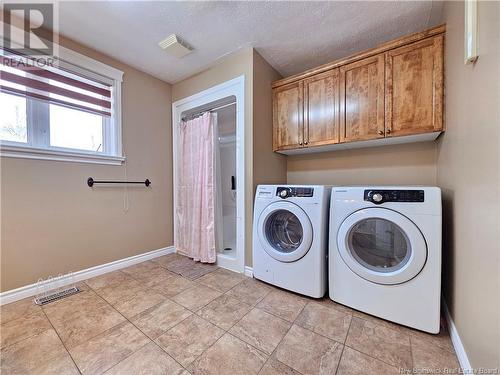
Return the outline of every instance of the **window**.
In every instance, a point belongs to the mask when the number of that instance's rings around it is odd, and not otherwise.
[[[7,157],[24,157],[110,164],[120,164],[123,160],[121,146],[121,80],[123,72],[59,46],[59,54],[54,65],[41,65],[26,56],[14,55],[0,49],[0,57],[2,61],[0,68],[0,155]]]

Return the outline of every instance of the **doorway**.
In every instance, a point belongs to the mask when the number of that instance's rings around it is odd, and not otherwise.
[[[182,120],[193,118],[207,112],[216,113],[218,133],[215,140],[216,155],[215,170],[216,189],[215,206],[217,265],[240,273],[244,273],[245,243],[245,184],[244,167],[245,163],[244,142],[244,75],[234,79],[200,92],[196,94],[173,103],[173,152],[174,194],[174,242],[177,243],[178,223],[176,212],[178,203],[177,190],[180,164],[178,148],[179,138],[179,127]]]

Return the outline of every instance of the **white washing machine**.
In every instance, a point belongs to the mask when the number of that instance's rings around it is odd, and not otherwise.
[[[442,230],[441,197],[440,189],[435,187],[341,187],[332,189],[331,198],[329,251],[329,293],[331,300],[390,321],[432,333],[438,333],[440,326],[441,243]]]
[[[327,282],[327,243],[330,188],[323,186],[271,185],[258,185],[256,193],[254,211],[253,240],[253,273],[254,277],[268,283],[305,295],[318,298],[323,297],[326,292]]]

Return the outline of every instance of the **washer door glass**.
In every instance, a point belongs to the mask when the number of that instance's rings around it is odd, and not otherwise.
[[[289,253],[297,250],[301,243],[303,238],[303,228],[297,216],[291,212],[286,210],[277,210],[268,217],[265,230],[267,240],[272,247],[277,251],[285,253]]]
[[[337,242],[338,250],[344,263],[357,275],[371,282],[387,285],[405,283],[418,275],[424,266],[427,258],[427,246],[424,238],[418,227],[407,217],[393,210],[384,208],[369,208],[356,211],[347,217],[342,223],[337,234]]]
[[[263,249],[272,257],[277,260],[284,262],[293,262],[303,257],[309,250],[312,244],[313,234],[313,229],[309,218],[302,208],[293,203],[285,201],[278,201],[271,204],[264,209],[260,215],[257,224],[259,241]]]
[[[403,230],[396,224],[388,220],[379,218],[369,218],[359,222],[352,227],[349,233],[348,245],[352,255],[363,265],[369,269],[379,272],[393,272],[399,270],[409,261],[411,252],[411,245],[407,236]]]

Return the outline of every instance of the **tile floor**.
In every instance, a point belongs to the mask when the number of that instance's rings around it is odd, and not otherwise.
[[[415,369],[421,373],[431,371],[457,371],[458,365],[448,334],[430,335],[381,320],[337,304],[328,299],[312,300],[213,266],[195,264],[190,260],[175,253],[94,278],[80,284],[82,292],[39,308],[29,298],[1,307],[1,374],[183,374],[256,374],[267,375],[290,374],[396,374]]]

